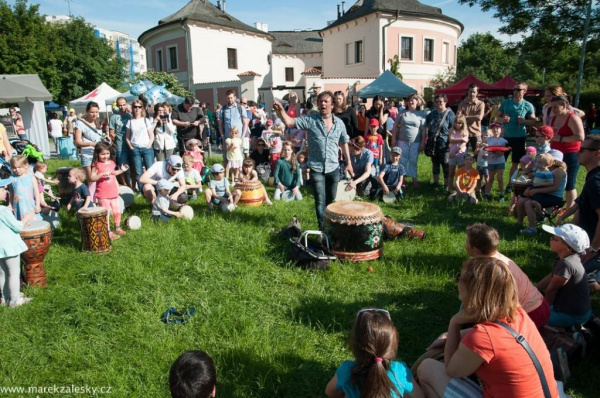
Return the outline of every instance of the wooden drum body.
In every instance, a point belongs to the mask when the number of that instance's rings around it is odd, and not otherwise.
[[[68,177],[69,173],[72,168],[68,167],[59,167],[56,172],[56,177],[58,180],[58,189],[59,195],[58,195],[61,199],[61,204],[67,204],[71,200],[73,193],[73,185],[68,182]]]
[[[83,208],[78,211],[77,215],[81,230],[82,244],[82,252],[99,253],[105,253],[111,251],[111,246],[109,236],[109,230],[107,218],[108,211],[101,207],[94,207],[90,208]]]
[[[258,181],[252,181],[250,182],[236,182],[235,188],[241,190],[241,197],[239,201],[238,200],[238,205],[244,206],[255,207],[260,206],[265,199],[263,192],[263,185]]]
[[[333,253],[340,259],[354,261],[364,261],[379,258],[383,252],[383,222],[384,216],[381,210],[377,205],[366,202],[339,202],[328,205],[324,214],[324,231],[330,238]]]
[[[525,191],[532,186],[531,183],[527,182],[528,183],[522,182],[512,182],[513,194],[517,196],[523,196]]]
[[[50,223],[44,221],[33,221],[22,230],[20,234],[28,249],[27,251],[21,254],[21,258],[24,264],[25,272],[25,282],[29,285],[44,287],[47,285],[46,275],[44,265],[44,259],[47,254],[51,244],[52,235]]]

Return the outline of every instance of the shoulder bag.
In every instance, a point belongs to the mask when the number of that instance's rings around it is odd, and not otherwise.
[[[444,123],[449,111],[447,108],[443,115],[442,119],[439,124],[435,135],[433,138],[429,137],[428,138],[424,151],[425,155],[429,157],[435,157],[436,155],[436,142],[440,132],[441,128]]]

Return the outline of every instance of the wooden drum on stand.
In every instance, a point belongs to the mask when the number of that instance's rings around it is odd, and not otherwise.
[[[61,204],[67,204],[71,200],[73,193],[73,185],[68,182],[68,177],[69,173],[72,168],[68,167],[59,167],[56,172],[56,179],[58,179],[58,191],[59,195],[58,195],[61,199]]]
[[[20,233],[21,237],[29,249],[20,255],[24,264],[25,272],[25,282],[29,285],[44,287],[47,285],[46,275],[44,265],[44,259],[47,254],[50,247],[52,235],[50,224],[46,221],[36,220],[25,226]]]
[[[239,189],[241,192],[241,197],[239,201],[238,200],[238,205],[244,206],[255,207],[260,206],[265,199],[263,192],[263,186],[261,182],[257,181],[250,182],[237,182],[234,189]]]
[[[78,220],[80,225],[82,241],[82,252],[99,253],[105,253],[110,251],[111,247],[109,235],[109,230],[107,218],[108,211],[102,207],[81,208],[77,213]]]
[[[365,261],[379,258],[383,252],[383,222],[384,216],[381,210],[377,205],[366,202],[339,202],[328,205],[324,214],[324,232],[329,236],[333,253],[340,259],[354,261]]]

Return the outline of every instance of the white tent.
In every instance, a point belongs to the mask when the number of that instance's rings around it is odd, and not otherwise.
[[[96,102],[100,107],[100,112],[111,112],[111,108],[106,109],[105,105],[106,103],[106,99],[119,95],[120,93],[116,90],[111,87],[107,84],[103,82],[102,84],[93,90],[89,93],[79,98],[69,102],[70,107],[76,109],[77,112],[83,112],[89,102]]]
[[[44,155],[50,157],[50,152],[44,106],[43,101],[51,101],[53,97],[43,84],[37,74],[29,74],[27,75],[0,75],[0,102],[9,103],[18,103],[22,116],[28,139],[37,146]]]

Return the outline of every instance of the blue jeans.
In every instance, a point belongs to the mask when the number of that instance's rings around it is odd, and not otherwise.
[[[310,169],[310,179],[313,186],[313,190],[315,202],[315,206],[319,229],[322,230],[324,212],[327,206],[335,200],[340,174],[339,176],[339,168],[329,173],[317,172]]]
[[[130,154],[130,162],[135,166],[136,179],[138,186],[139,192],[142,192],[142,185],[140,182],[140,178],[143,173],[142,163],[145,168],[148,169],[151,167],[154,162],[154,152],[152,148],[146,148],[134,147]]]

